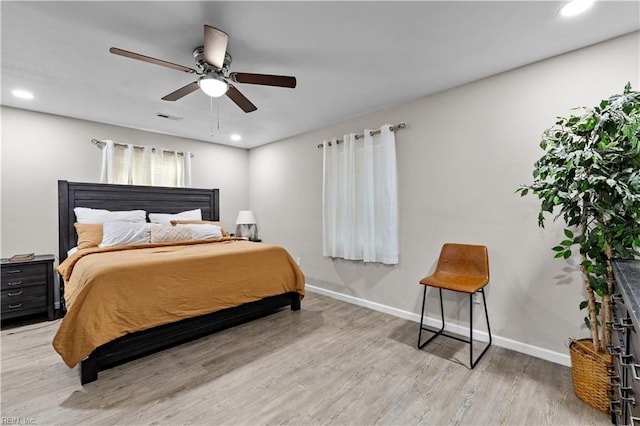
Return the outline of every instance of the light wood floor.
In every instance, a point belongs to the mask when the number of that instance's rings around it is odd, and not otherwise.
[[[252,322],[100,373],[98,381],[81,387],[78,369],[67,369],[50,344],[58,323],[40,323],[5,329],[1,333],[1,415],[38,425],[57,424],[164,424],[248,425],[267,424],[413,425],[417,424],[532,425],[571,425],[608,424],[608,416],[583,404],[573,393],[568,368],[493,346],[473,371],[466,368],[468,346],[450,339],[437,339],[421,351],[414,348],[418,324],[315,294],[308,294],[299,313],[285,310]]]

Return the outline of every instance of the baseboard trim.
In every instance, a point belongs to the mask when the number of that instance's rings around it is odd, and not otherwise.
[[[311,292],[327,296],[339,300],[388,314],[401,318],[419,323],[421,317],[417,314],[353,296],[337,292],[312,285],[306,284],[305,288]],[[570,367],[570,356],[514,340],[499,336],[494,333],[492,335],[494,345],[529,355],[562,365]],[[447,324],[446,330],[451,333],[469,336],[469,328],[453,324]],[[426,317],[426,325],[432,327],[440,327],[440,320],[434,318]],[[488,341],[488,334],[479,330],[474,332],[474,337],[481,341]]]

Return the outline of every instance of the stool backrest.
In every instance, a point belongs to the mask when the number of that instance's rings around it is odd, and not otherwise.
[[[442,248],[435,273],[442,273],[466,277],[483,278],[489,281],[489,270],[488,251],[486,246],[454,243],[445,243]]]

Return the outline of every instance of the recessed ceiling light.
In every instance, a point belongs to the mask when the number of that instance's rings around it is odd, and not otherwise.
[[[237,134],[231,134],[230,137],[231,140],[236,142],[242,140],[242,139],[241,135]]]
[[[562,7],[559,13],[563,16],[568,17],[575,16],[584,12],[590,8],[596,0],[572,0]]]
[[[24,99],[32,99],[35,97],[32,93],[25,90],[17,89],[12,90],[12,95],[19,98]]]

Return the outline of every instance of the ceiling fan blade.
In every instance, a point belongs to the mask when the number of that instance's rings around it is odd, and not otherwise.
[[[186,85],[179,89],[163,97],[162,100],[169,101],[175,101],[195,91],[199,88],[198,82],[196,81]]]
[[[194,69],[177,64],[161,60],[151,57],[132,52],[117,48],[113,47],[109,49],[110,53],[134,59],[170,68],[176,70],[189,73],[197,73]]]
[[[236,88],[232,85],[230,85],[226,93],[227,97],[228,97],[246,113],[248,113],[257,110],[257,107]]]
[[[291,76],[271,75],[265,74],[243,73],[237,73],[235,72],[230,74],[230,78],[234,81],[240,83],[256,84],[261,85],[295,88],[297,82],[295,77]]]
[[[228,41],[228,34],[218,29],[211,26],[205,25],[204,28],[204,57],[206,62],[219,69],[223,67]]]

